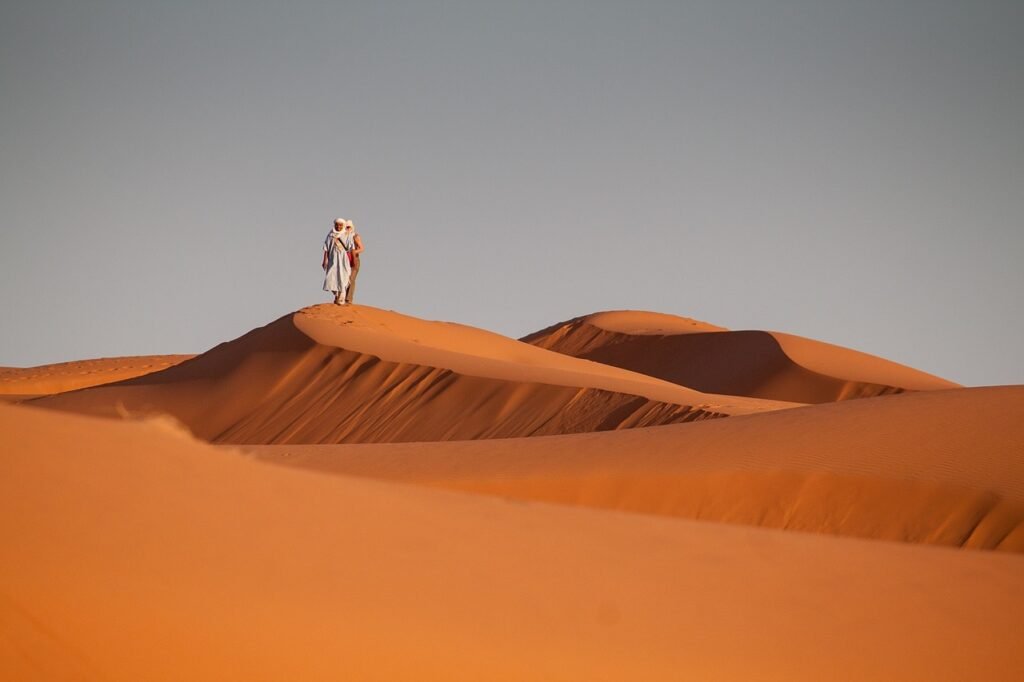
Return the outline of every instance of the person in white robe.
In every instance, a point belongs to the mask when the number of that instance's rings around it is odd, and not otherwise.
[[[324,241],[322,265],[325,272],[323,290],[331,292],[334,296],[334,304],[345,305],[346,291],[349,284],[351,269],[349,254],[355,247],[352,229],[346,230],[349,221],[338,217]]]

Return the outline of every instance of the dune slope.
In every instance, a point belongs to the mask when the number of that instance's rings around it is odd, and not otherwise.
[[[524,337],[523,341],[540,347],[665,379],[704,392],[746,396],[805,403],[819,403],[911,391],[953,388],[958,384],[868,354],[788,334],[760,331],[730,331],[708,324],[661,314],[635,311],[617,311],[583,316]]]
[[[189,359],[193,355],[157,355],[117,357],[83,360],[24,368],[0,367],[0,395],[44,395],[79,389],[136,377],[165,369]]]
[[[531,439],[527,448],[518,440],[440,444],[423,443],[391,446],[303,446],[246,448],[261,459],[294,466],[528,499],[619,510],[879,539],[1024,552],[1024,386],[909,393],[695,423],[617,432]]]
[[[179,365],[151,375],[32,401],[38,406],[104,416],[161,412],[173,415],[204,440],[223,443],[323,443],[429,441],[528,436],[595,431],[698,420],[730,414],[791,407],[786,403],[707,395],[662,380],[553,353],[493,334],[458,325],[428,322],[362,306],[342,308],[327,305],[313,307],[285,317]]]
[[[3,473],[0,489],[0,676],[5,679],[374,680],[735,680],[1018,680],[1024,672],[1019,636],[1024,620],[1024,561],[1021,557],[835,538],[530,503],[270,467],[197,442],[165,424],[112,421],[0,405]]]

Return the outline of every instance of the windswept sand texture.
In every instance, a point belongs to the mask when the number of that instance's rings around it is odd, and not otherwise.
[[[875,356],[789,334],[761,331],[730,331],[706,323],[660,314],[631,311],[615,311],[580,317],[524,337],[523,341],[546,349],[623,368],[671,381],[700,391],[806,403],[819,403],[904,392],[955,388],[957,384]]]
[[[109,359],[109,382],[0,408],[0,680],[724,680],[1021,680],[1024,667],[1024,386],[966,388],[878,358],[776,332],[734,332],[683,317],[626,311],[579,318],[528,337],[535,346],[462,325],[422,320],[370,307],[312,306],[159,372],[117,376],[130,363]],[[78,373],[70,362],[24,393],[64,389]]]

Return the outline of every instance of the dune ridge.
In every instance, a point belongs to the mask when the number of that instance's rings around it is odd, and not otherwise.
[[[763,331],[732,331],[686,318],[636,311],[614,311],[578,317],[526,336],[520,340],[546,349],[650,375],[704,392],[808,403],[821,403],[913,391],[955,388],[957,384],[893,362],[853,350],[789,334]]]
[[[714,418],[736,413],[792,407],[787,403],[708,395],[647,376],[546,351],[484,331],[445,323],[432,323],[389,312],[354,306],[343,309],[327,305],[303,309],[164,371],[116,383],[33,400],[33,405],[109,417],[130,414],[168,413],[182,422],[198,437],[217,443],[318,443],[436,441],[529,436],[619,429]]]

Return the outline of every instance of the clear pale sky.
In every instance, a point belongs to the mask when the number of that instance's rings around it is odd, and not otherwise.
[[[853,347],[970,385],[1024,382],[1024,3],[1018,0],[552,2],[104,1],[0,1],[0,365],[32,365],[87,357],[201,351],[305,305],[323,301],[320,245],[335,216],[353,218],[367,245],[356,301],[423,317],[453,320],[517,337],[566,318],[604,309],[647,309],[693,317],[736,329],[775,329]]]

